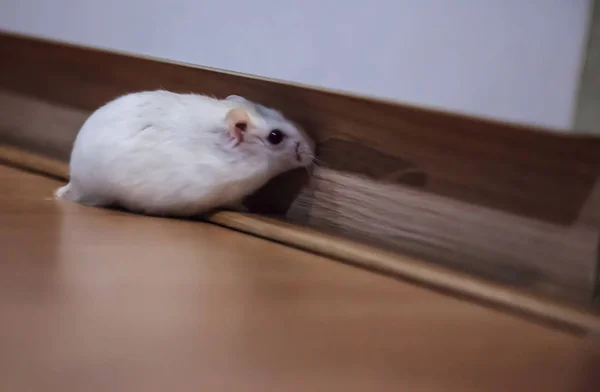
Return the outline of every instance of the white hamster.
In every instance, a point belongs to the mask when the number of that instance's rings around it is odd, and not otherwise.
[[[195,94],[181,94],[161,90],[132,93],[119,97],[96,110],[86,121],[76,137],[70,160],[70,183],[56,191],[57,197],[92,206],[118,206],[131,211],[153,215],[172,216],[193,216],[221,207],[239,209],[244,197],[254,192],[274,177],[286,171],[311,165],[315,152],[315,143],[301,128],[287,119],[279,112],[236,96],[230,96],[223,100]]]

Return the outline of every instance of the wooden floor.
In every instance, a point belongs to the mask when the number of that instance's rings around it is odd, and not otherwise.
[[[530,323],[524,320],[316,256],[208,224],[145,217],[78,206],[51,198],[59,182],[0,166],[0,391],[31,391],[353,391],[600,391],[600,357],[592,341]]]

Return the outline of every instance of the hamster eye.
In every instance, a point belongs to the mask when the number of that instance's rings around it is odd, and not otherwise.
[[[267,138],[270,143],[274,145],[280,144],[283,140],[284,136],[283,132],[278,129],[273,129],[270,133]]]

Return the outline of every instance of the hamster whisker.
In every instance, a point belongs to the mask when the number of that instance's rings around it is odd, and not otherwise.
[[[298,152],[299,155],[305,156],[312,160],[313,161],[315,160],[320,162],[323,163],[320,159],[316,158],[316,156],[311,152],[304,149],[300,149]]]
[[[308,175],[308,177],[312,179],[312,174],[309,169],[309,167],[305,166],[304,168],[306,171]]]
[[[300,149],[298,152],[298,154],[309,159],[311,162],[312,163],[316,158],[314,154],[310,151],[307,151],[306,149]]]
[[[324,166],[327,164],[322,160],[313,156],[312,158],[313,162],[319,163],[320,164]]]

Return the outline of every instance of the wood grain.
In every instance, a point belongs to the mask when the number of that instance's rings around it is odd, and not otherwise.
[[[232,229],[281,243],[289,246],[325,256],[343,262],[412,282],[479,303],[526,317],[553,326],[587,334],[600,334],[600,315],[592,314],[587,310],[556,300],[552,301],[518,290],[439,267],[413,257],[367,245],[358,241],[351,241],[309,228],[287,223],[281,220],[227,211],[217,211],[205,217],[207,221]],[[23,152],[13,147],[0,145],[0,160],[17,167],[35,171],[65,181],[68,164],[31,153]]]
[[[360,176],[317,168],[312,180],[310,215],[307,224],[312,227],[343,235],[349,238],[435,261],[456,269],[470,272],[499,282],[550,295],[586,302],[592,297],[595,284],[596,262],[600,245],[600,232],[596,226],[584,224],[565,226],[533,219],[422,192],[418,189],[401,188],[393,184],[384,184]]]
[[[366,149],[354,157],[356,161],[345,170],[343,160],[335,156],[332,150],[343,151],[342,158],[353,154],[351,145],[335,144],[338,148],[323,148],[319,154],[334,163],[334,169],[314,168],[311,178],[302,170],[278,178],[250,197],[247,204],[251,211],[283,216],[290,222],[309,226],[335,234],[439,263],[501,283],[533,291],[554,298],[562,298],[585,304],[590,303],[595,291],[597,262],[600,236],[596,217],[599,204],[594,191],[581,211],[579,220],[569,226],[539,220],[428,193],[423,187],[427,181],[412,183],[412,189],[400,185],[410,173],[420,173],[407,162],[402,164],[389,158],[386,173],[395,167],[399,169],[392,181],[373,180],[377,173],[366,167],[376,154]],[[86,111],[53,104],[22,95],[0,90],[0,106],[8,109],[0,113],[0,132],[6,141],[18,145],[21,149],[0,149],[0,158],[12,163],[19,159],[13,155],[32,151],[42,158],[46,154],[66,163],[77,131],[88,115]],[[64,179],[69,170],[64,166],[50,171],[62,170],[60,177]],[[26,159],[25,166],[43,171],[43,166],[31,165]],[[278,193],[276,201],[268,195]]]
[[[203,223],[144,217],[113,211],[90,208],[50,198],[59,182],[0,166],[0,246],[3,252],[0,267],[0,389],[8,391],[191,391],[402,391],[517,391],[580,392],[595,391],[599,381],[600,352],[591,340],[535,325],[521,319],[357,269],[287,247]]]

